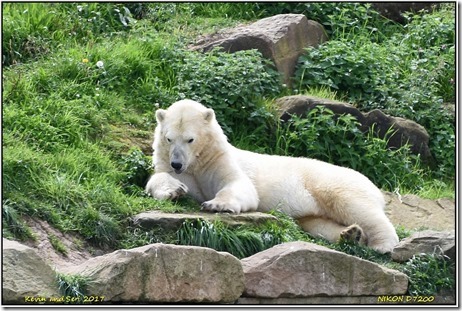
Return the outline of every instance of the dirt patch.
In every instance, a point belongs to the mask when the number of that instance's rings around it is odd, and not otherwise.
[[[26,217],[25,220],[27,224],[32,230],[37,240],[24,242],[24,244],[34,248],[37,252],[50,266],[58,271],[60,271],[66,268],[80,264],[93,257],[104,254],[110,251],[104,251],[91,246],[76,234],[70,233],[63,233],[49,225],[46,221]],[[61,251],[59,251],[53,246],[52,241],[58,241]]]

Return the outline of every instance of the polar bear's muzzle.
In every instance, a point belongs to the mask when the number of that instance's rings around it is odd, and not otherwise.
[[[174,169],[175,173],[180,174],[184,171],[186,170],[185,157],[183,152],[177,148],[174,148],[172,154],[170,158],[171,159],[170,164],[173,169]]]

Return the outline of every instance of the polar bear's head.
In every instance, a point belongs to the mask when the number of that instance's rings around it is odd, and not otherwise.
[[[153,147],[154,151],[153,161],[157,171],[174,171],[179,174],[194,166],[205,153],[210,154],[219,145],[224,141],[226,142],[226,137],[216,120],[214,111],[197,102],[190,100],[181,100],[171,105],[167,110],[159,109],[156,112],[157,127],[156,127]]]

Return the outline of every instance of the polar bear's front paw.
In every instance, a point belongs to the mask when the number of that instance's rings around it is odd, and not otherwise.
[[[221,202],[217,200],[211,200],[201,204],[201,210],[203,210],[213,212],[226,212],[239,214],[239,210],[234,206],[233,207],[230,203],[222,202]]]
[[[177,183],[179,184],[175,186],[177,187],[162,187],[161,189],[157,189],[155,192],[154,197],[161,200],[174,200],[184,195],[188,192],[188,190],[187,186],[182,183]]]
[[[364,245],[367,243],[367,238],[364,232],[361,227],[355,224],[353,224],[348,227],[341,232],[340,236],[343,240],[355,242],[359,244]]]

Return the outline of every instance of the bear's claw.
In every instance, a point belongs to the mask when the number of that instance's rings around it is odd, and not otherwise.
[[[203,210],[213,212],[235,213],[237,212],[226,204],[221,204],[206,202],[205,202],[201,204],[201,210]]]

